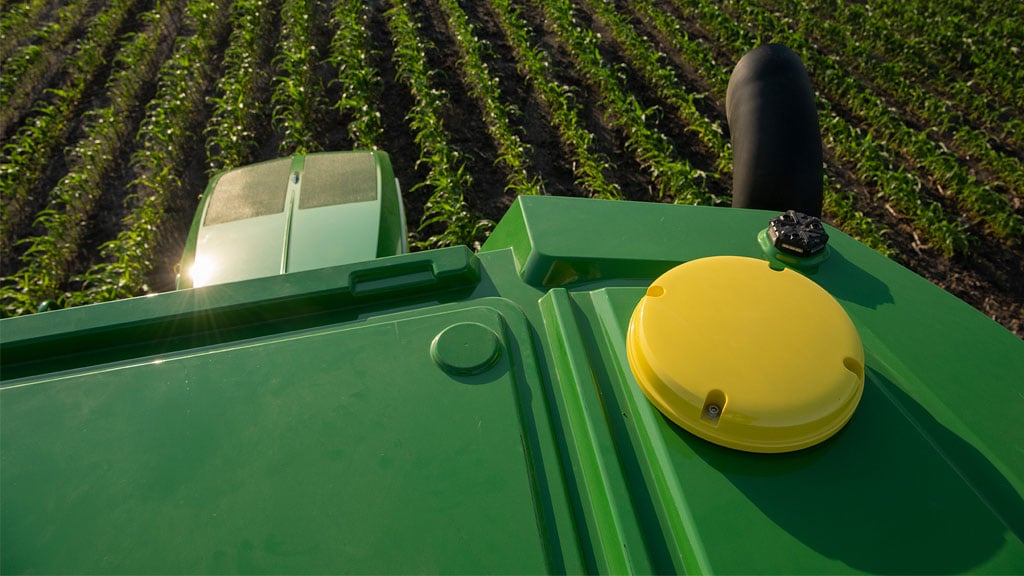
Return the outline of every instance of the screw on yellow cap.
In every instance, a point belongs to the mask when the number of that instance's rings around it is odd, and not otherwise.
[[[628,360],[636,380],[649,400],[677,425],[706,440],[735,449],[754,452],[786,452],[812,446],[834,435],[851,417],[861,397],[864,383],[864,355],[860,337],[848,315],[830,294],[808,278],[790,269],[773,270],[766,261],[743,257],[721,256],[695,260],[673,268],[654,281],[633,312],[627,335]]]

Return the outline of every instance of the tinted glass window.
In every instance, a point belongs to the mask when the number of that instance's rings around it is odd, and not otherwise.
[[[287,191],[291,160],[286,158],[235,170],[223,175],[217,183],[210,200],[210,204],[205,217],[204,225],[211,225],[283,212]]]
[[[377,177],[376,164],[372,155],[368,154],[342,154],[306,156],[300,191],[299,209],[304,209],[358,202],[372,201],[377,199]]]

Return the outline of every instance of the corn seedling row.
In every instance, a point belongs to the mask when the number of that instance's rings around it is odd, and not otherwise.
[[[156,96],[150,103],[136,139],[137,150],[132,157],[132,165],[141,176],[133,183],[137,205],[125,219],[121,231],[116,238],[103,244],[100,249],[103,260],[78,277],[82,289],[66,296],[69,304],[104,301],[132,296],[147,291],[147,276],[155,264],[154,258],[160,236],[164,232],[167,208],[186,192],[181,181],[190,161],[202,149],[197,135],[205,119],[205,92],[214,82],[216,47],[228,32],[229,0],[190,0],[185,9],[189,25],[196,30],[192,36],[180,38],[173,55],[160,69]]]
[[[681,203],[693,204],[710,202],[710,196],[706,191],[706,173],[692,167],[686,159],[680,157],[668,137],[650,126],[661,114],[657,107],[645,108],[633,94],[624,89],[619,72],[605,61],[600,50],[602,42],[597,34],[579,23],[573,14],[573,5],[566,0],[542,0],[543,8],[556,33],[570,53],[580,74],[599,92],[608,122],[622,134],[626,141],[626,148],[633,153],[638,163],[650,173],[659,198],[671,198]]]
[[[16,4],[10,3],[4,7],[4,11],[0,17],[0,53],[3,63],[3,68],[7,66],[7,58],[15,49],[28,43],[32,37],[47,27],[44,21],[45,15],[55,3],[53,0],[32,0]]]
[[[851,63],[858,74],[871,80],[873,89],[885,94],[889,102],[902,102],[905,110],[930,132],[941,138],[939,146],[947,146],[960,157],[970,158],[991,174],[988,180],[1005,184],[1016,197],[1024,196],[1024,165],[1020,160],[1024,138],[1024,122],[1018,117],[1005,121],[1007,110],[991,105],[990,100],[975,92],[963,82],[946,77],[950,84],[947,91],[956,101],[933,92],[934,86],[926,85],[919,80],[921,71],[928,63],[909,60],[880,60],[874,55],[885,49],[884,42],[872,35],[858,34],[856,38],[837,22],[815,21],[816,16],[802,5],[792,6],[787,4],[782,14],[793,8],[800,10],[795,21],[802,24],[801,33],[827,47],[830,53],[843,55],[843,62]],[[868,28],[882,35],[884,31],[875,18],[860,18],[858,28]],[[995,138],[1012,147],[1004,152],[993,148]]]
[[[432,47],[424,44],[417,25],[402,1],[392,0],[386,15],[395,46],[394,55],[398,78],[408,89],[415,101],[406,118],[422,153],[416,165],[425,164],[428,170],[427,176],[419,186],[426,186],[434,191],[424,207],[424,214],[419,227],[421,231],[432,225],[443,225],[444,230],[419,243],[423,247],[435,247],[459,244],[473,244],[491,224],[472,215],[465,203],[464,196],[472,181],[461,152],[450,144],[450,136],[442,123],[449,96],[434,85],[433,72],[427,63],[426,54]]]
[[[38,193],[38,185],[50,164],[50,160],[64,145],[83,102],[84,95],[106,62],[109,50],[117,39],[117,33],[137,0],[114,0],[90,22],[87,35],[80,48],[64,67],[68,78],[62,88],[50,90],[54,96],[54,102],[41,101],[36,107],[37,115],[15,135],[3,148],[4,156],[0,169],[0,241],[7,246],[13,239],[12,233],[24,215],[21,209],[32,193]]]
[[[440,5],[448,17],[449,26],[461,53],[460,63],[467,88],[481,107],[488,132],[498,151],[497,163],[505,168],[507,175],[506,190],[514,194],[541,194],[543,187],[542,179],[529,172],[528,149],[512,126],[513,116],[517,111],[504,101],[497,78],[491,74],[483,58],[486,47],[476,36],[467,16],[456,0],[440,0]]]
[[[324,88],[317,72],[320,58],[317,47],[314,43],[314,10],[316,0],[284,0],[282,11],[282,25],[281,38],[275,62],[277,69],[272,99],[274,126],[283,132],[283,139],[278,150],[282,155],[299,154],[318,151],[321,147],[318,131],[326,104],[323,96]]]
[[[35,102],[40,99],[47,84],[60,70],[66,56],[66,44],[88,24],[87,14],[93,3],[89,0],[75,0],[61,7],[55,16],[56,20],[46,25],[38,31],[34,41],[9,52],[3,52],[4,59],[0,69],[0,134],[7,135],[11,133],[11,128],[22,122],[31,111]]]
[[[332,28],[336,31],[331,42],[330,62],[338,71],[335,82],[341,89],[340,98],[335,106],[342,118],[346,120],[348,135],[356,148],[377,149],[383,145],[383,132],[379,100],[382,84],[380,76],[372,61],[368,20],[369,6],[360,0],[337,0],[332,15]]]
[[[143,89],[154,77],[159,65],[160,47],[165,40],[159,33],[158,23],[173,9],[173,2],[165,1],[141,18],[149,23],[152,34],[141,33],[129,36],[114,61],[115,69],[108,83],[111,104],[101,109],[90,111],[85,118],[83,128],[84,136],[69,153],[70,169],[51,192],[49,206],[38,215],[35,226],[43,231],[41,235],[24,240],[29,246],[22,259],[22,267],[3,289],[4,304],[20,310],[28,309],[44,300],[62,301],[62,289],[72,272],[72,265],[80,250],[90,221],[109,180],[116,171],[136,125],[132,112],[139,107]]]
[[[636,30],[628,21],[627,17],[616,10],[613,4],[595,0],[585,0],[586,6],[600,18],[611,31],[630,64],[671,108],[687,126],[687,130],[697,136],[699,140],[712,155],[717,171],[722,174],[732,170],[731,147],[724,135],[724,131],[719,123],[708,118],[697,109],[697,101],[703,97],[687,88],[672,67],[666,54]]]
[[[982,97],[965,86],[965,82],[945,77],[951,85],[938,92],[933,84],[921,82],[921,73],[928,63],[909,59],[881,59],[877,56],[886,52],[885,42],[879,37],[884,33],[876,18],[862,16],[855,25],[845,25],[840,18],[850,7],[843,5],[833,21],[819,19],[816,13],[804,4],[788,0],[779,0],[770,8],[776,19],[789,21],[791,29],[797,31],[818,49],[842,61],[849,71],[865,79],[871,89],[891,101],[902,103],[905,111],[925,126],[941,135],[951,135],[955,132],[964,131],[983,134],[987,137],[1005,138],[1003,131],[1022,128],[1019,119],[1016,125],[1000,121],[999,107],[992,106],[991,99]],[[965,150],[966,155],[977,156],[981,150]],[[874,34],[866,34],[865,29],[871,30]],[[950,94],[956,94],[957,103]]]
[[[830,40],[842,33],[835,24],[820,23],[820,36],[808,30],[803,33],[829,47],[831,53],[844,55],[843,61],[852,65],[852,70],[871,82],[871,87],[887,101],[889,111],[895,102],[902,102],[914,123],[927,127],[925,134],[932,134],[937,140],[935,146],[947,147],[959,157],[970,158],[991,174],[991,180],[1001,181],[1014,190],[1024,193],[1024,169],[1018,157],[1021,151],[1011,150],[1004,152],[995,150],[990,143],[994,137],[1004,138],[1007,143],[1012,143],[1008,135],[1000,134],[993,126],[999,111],[981,101],[966,102],[963,107],[955,107],[953,103],[920,86],[912,69],[901,63],[879,62],[872,54],[851,48],[859,46],[851,42],[835,47]],[[960,109],[989,112],[988,118],[978,118],[979,114],[961,113]],[[1014,123],[1003,123],[1002,127],[1006,129]],[[1018,119],[1017,124],[1024,126]]]
[[[821,43],[826,43],[830,50],[841,49],[844,55],[865,63],[870,62],[880,77],[910,84],[924,95],[915,95],[907,108],[914,112],[929,108],[929,122],[945,131],[956,130],[966,119],[1019,154],[1024,150],[1024,120],[1020,116],[1022,103],[1018,103],[1016,110],[1004,104],[994,104],[992,94],[979,90],[974,79],[968,79],[946,67],[937,66],[934,54],[925,54],[915,42],[892,29],[889,21],[860,5],[843,2],[830,2],[828,6],[791,0],[777,0],[776,11],[784,14],[798,11],[800,24],[815,22],[814,26],[806,26],[800,29]],[[901,97],[906,97],[906,91],[902,90]]]
[[[276,22],[276,2],[269,0],[237,0],[232,8],[232,30],[224,58],[224,74],[217,84],[216,95],[210,101],[213,105],[212,117],[205,130],[208,172],[213,173],[255,161],[260,138],[271,112],[266,102],[270,87],[269,63]]]
[[[1024,36],[1021,29],[1023,20],[1020,4],[1012,2],[946,2],[910,1],[885,3],[878,7],[877,17],[889,23],[893,32],[910,39],[925,60],[935,62],[955,75],[969,75],[980,90],[996,100],[1000,106],[1019,107],[1024,100],[1024,70],[1020,65],[1021,52],[1024,48]]]
[[[500,24],[514,51],[519,71],[527,78],[548,113],[572,159],[572,167],[577,186],[595,198],[616,199],[621,197],[621,192],[616,185],[607,180],[605,172],[612,169],[610,161],[603,155],[595,151],[593,146],[594,136],[584,125],[572,88],[553,79],[550,59],[544,51],[539,48],[519,10],[508,0],[491,0],[491,5],[499,19]]]
[[[642,17],[650,21],[672,49],[693,66],[709,85],[718,100],[723,102],[729,78],[729,69],[718,64],[708,46],[690,37],[684,30],[681,22],[668,12],[658,9],[648,0],[638,0],[635,4]],[[893,250],[885,236],[885,229],[883,225],[873,221],[857,208],[854,196],[841,190],[838,184],[832,179],[826,176],[823,186],[824,196],[824,209],[845,231],[871,247],[885,254],[892,254]]]

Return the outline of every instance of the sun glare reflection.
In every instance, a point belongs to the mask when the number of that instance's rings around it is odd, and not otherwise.
[[[193,281],[193,287],[200,287],[209,284],[215,270],[215,262],[211,259],[197,256],[195,261],[189,270],[189,274]]]

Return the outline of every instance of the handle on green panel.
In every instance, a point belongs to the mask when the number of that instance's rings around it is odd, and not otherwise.
[[[403,256],[399,258],[388,258],[367,262],[365,266],[351,271],[349,275],[349,287],[353,296],[360,297],[385,294],[392,295],[409,291],[420,292],[424,289],[445,288],[458,285],[475,284],[479,279],[479,265],[475,256],[467,247],[462,246],[446,249],[438,250]]]
[[[371,260],[363,263],[215,285],[195,290],[181,290],[145,298],[137,298],[4,320],[0,370],[4,380],[61,369],[69,369],[102,362],[117,361],[266,334],[337,321],[348,310],[377,306],[386,310],[391,299],[400,298],[436,301],[430,294],[451,289],[472,288],[480,279],[480,264],[475,254],[464,245]]]

